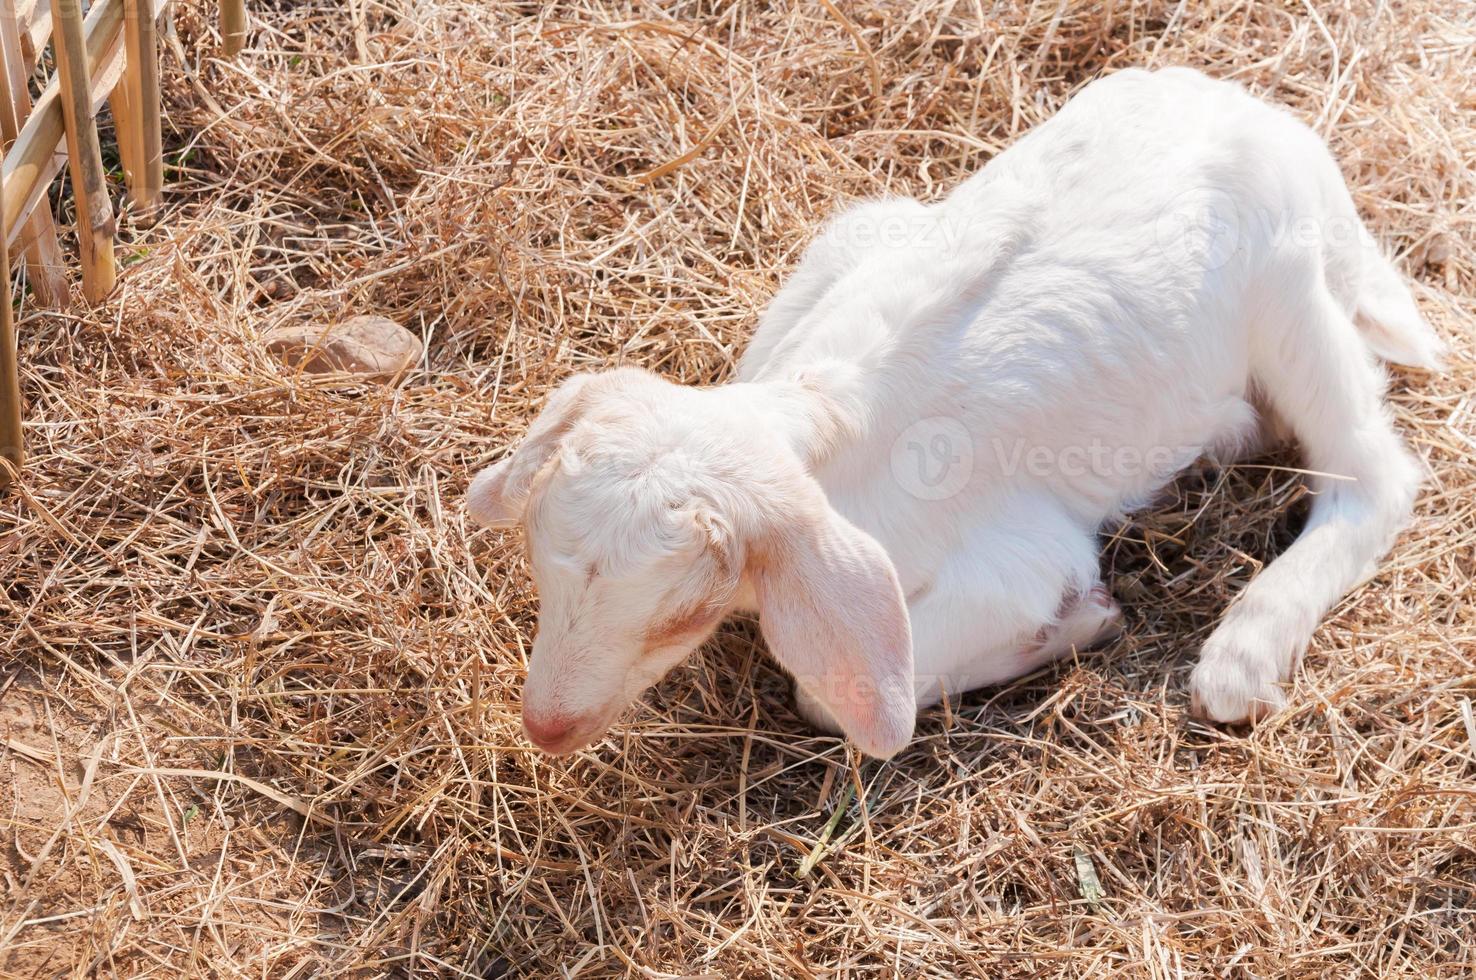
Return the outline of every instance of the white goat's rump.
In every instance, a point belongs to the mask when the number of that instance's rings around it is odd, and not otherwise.
[[[571,378],[554,393],[519,448],[473,481],[468,510],[481,523],[525,525],[542,608],[524,698],[525,729],[540,748],[566,752],[596,739],[632,699],[695,649],[730,611],[756,610],[772,653],[794,676],[804,714],[882,757],[910,741],[916,710],[947,695],[1012,679],[1114,633],[1121,613],[1101,584],[1095,535],[1102,525],[1140,506],[1203,453],[1231,454],[1253,445],[1270,417],[1301,445],[1316,495],[1302,535],[1248,586],[1206,643],[1190,683],[1194,711],[1216,722],[1250,721],[1284,704],[1284,683],[1321,618],[1383,555],[1410,513],[1420,470],[1389,423],[1377,358],[1435,370],[1442,347],[1359,219],[1335,163],[1318,137],[1288,114],[1190,70],[1124,71],[1098,81],[936,205],[896,199],[859,205],[826,226],[764,315],[731,385],[685,389],[633,368]]]

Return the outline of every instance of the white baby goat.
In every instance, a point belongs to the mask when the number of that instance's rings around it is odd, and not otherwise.
[[[886,758],[910,742],[917,709],[954,693],[1015,678],[1114,632],[1121,614],[1099,583],[1098,528],[1143,504],[1200,454],[1243,451],[1273,419],[1300,442],[1316,493],[1306,530],[1238,598],[1205,645],[1190,682],[1193,711],[1219,723],[1252,720],[1284,704],[1284,683],[1326,610],[1371,570],[1409,516],[1421,472],[1389,422],[1376,358],[1436,369],[1441,348],[1399,276],[1371,242],[1324,143],[1295,118],[1192,70],[1123,71],[1097,82],[935,206],[897,199],[861,205],[830,223],[765,313],[733,383],[706,389],[682,388],[636,368],[572,377],[553,392],[519,448],[472,482],[468,513],[487,526],[525,525],[542,609],[523,698],[525,732],[543,750],[565,753],[595,740],[630,702],[700,645],[730,611],[756,611],[773,656],[794,676],[806,717],[849,736],[867,754]]]

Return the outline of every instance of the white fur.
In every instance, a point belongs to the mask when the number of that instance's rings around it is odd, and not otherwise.
[[[1375,356],[1434,369],[1441,346],[1363,227],[1329,152],[1307,127],[1228,84],[1179,69],[1121,72],[1097,82],[935,206],[895,199],[857,206],[828,225],[764,315],[733,384],[685,389],[633,368],[569,380],[554,395],[519,450],[476,478],[469,495],[471,516],[490,524],[525,523],[543,606],[524,699],[526,729],[542,748],[564,752],[597,738],[625,705],[698,646],[729,611],[757,610],[773,655],[795,675],[803,711],[882,757],[910,740],[915,710],[951,693],[1011,679],[1113,632],[1120,614],[1098,583],[1097,530],[1144,503],[1201,453],[1243,450],[1269,413],[1301,443],[1317,496],[1304,534],[1252,582],[1205,645],[1190,684],[1195,712],[1218,722],[1251,720],[1285,703],[1282,687],[1321,618],[1381,557],[1409,516],[1420,472],[1390,424]]]

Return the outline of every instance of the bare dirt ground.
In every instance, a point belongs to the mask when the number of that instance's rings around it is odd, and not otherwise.
[[[1476,945],[1476,488],[1475,11],[1443,2],[1171,3],[496,4],[446,0],[255,2],[249,50],[221,62],[210,4],[184,4],[164,48],[169,209],[148,227],[123,217],[119,291],[102,307],[21,311],[21,355],[31,457],[21,483],[0,499],[0,975],[17,977],[614,976],[669,977],[1471,976]],[[1448,373],[1393,378],[1393,411],[1431,472],[1417,520],[1378,575],[1338,607],[1317,635],[1285,713],[1250,732],[1211,730],[1188,719],[1184,683],[1198,644],[1239,589],[1293,534],[1306,494],[1290,456],[1186,474],[1168,500],[1104,542],[1104,565],[1129,627],[1111,647],[923,717],[915,745],[889,763],[863,762],[799,721],[751,623],[733,624],[592,749],[564,761],[540,757],[520,738],[518,689],[537,610],[516,535],[474,531],[459,511],[467,478],[520,435],[551,385],[573,371],[637,363],[694,384],[726,378],[759,313],[824,217],[848,198],[889,193],[935,199],[1105,71],[1193,64],[1290,107],[1329,138],[1366,220],[1414,280],[1422,308],[1454,349]],[[259,342],[272,325],[391,315],[425,339],[424,361],[395,386],[325,381],[281,368]]]

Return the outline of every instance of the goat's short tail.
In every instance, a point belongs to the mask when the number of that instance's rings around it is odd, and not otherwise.
[[[1443,370],[1443,357],[1447,348],[1419,312],[1403,276],[1375,247],[1366,251],[1361,270],[1361,279],[1355,305],[1354,320],[1367,344],[1381,358],[1389,362],[1434,371]]]

